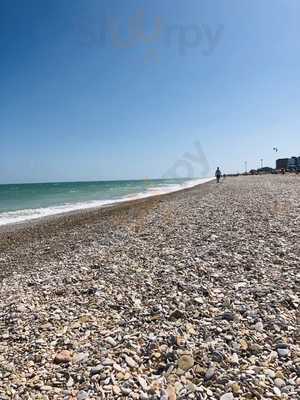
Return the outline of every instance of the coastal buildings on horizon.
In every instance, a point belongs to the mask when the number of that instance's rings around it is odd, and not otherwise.
[[[285,158],[277,159],[276,162],[276,170],[280,170],[283,169],[287,171],[295,171],[300,172],[300,156],[296,157],[294,156],[289,158]]]

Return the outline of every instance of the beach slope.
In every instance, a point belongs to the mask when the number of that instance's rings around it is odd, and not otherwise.
[[[6,399],[172,399],[256,399],[267,398],[300,399],[299,309],[300,263],[300,179],[296,176],[255,176],[228,178],[219,185],[214,182],[170,195],[134,202],[106,209],[88,211],[30,224],[0,232],[0,399]]]

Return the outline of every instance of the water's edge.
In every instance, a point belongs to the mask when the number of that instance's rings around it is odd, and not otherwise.
[[[181,184],[172,186],[152,188],[146,192],[138,193],[117,199],[107,200],[95,200],[70,204],[48,207],[33,209],[27,209],[0,213],[0,226],[3,226],[19,224],[28,221],[37,220],[43,218],[56,215],[65,214],[71,212],[99,208],[141,199],[153,197],[165,194],[172,193],[186,189],[209,182],[215,178],[202,178],[195,180],[188,181]]]

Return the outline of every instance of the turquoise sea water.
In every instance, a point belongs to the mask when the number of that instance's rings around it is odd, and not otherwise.
[[[9,224],[74,210],[107,205],[122,201],[150,196],[174,191],[206,181],[207,179],[194,180],[180,179],[163,179],[159,180],[104,181],[92,182],[43,183],[39,184],[22,184],[0,185],[0,225]]]

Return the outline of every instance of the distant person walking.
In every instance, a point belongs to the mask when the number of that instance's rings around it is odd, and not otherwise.
[[[217,180],[217,183],[221,182],[220,181],[220,177],[221,179],[222,174],[219,167],[217,167],[217,169],[215,173],[215,176]]]

